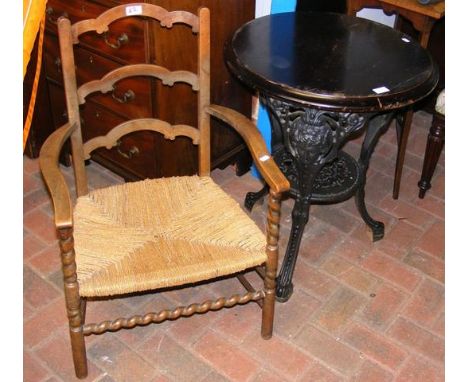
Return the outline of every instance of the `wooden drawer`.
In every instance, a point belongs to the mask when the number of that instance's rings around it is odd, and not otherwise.
[[[59,83],[63,83],[63,77],[62,68],[58,38],[56,35],[46,31],[44,37],[44,61],[45,71],[48,78],[53,80]]]
[[[98,34],[91,32],[84,34],[80,37],[80,42],[101,54],[110,56],[123,63],[136,63],[147,62],[147,50],[145,47],[145,37],[146,21],[139,19],[121,19],[110,25],[107,34],[98,35]],[[46,9],[47,28],[51,31],[57,33],[57,28],[56,24],[57,20],[60,16],[67,16],[73,23],[77,21],[95,17],[105,11],[106,7],[87,1],[83,1],[49,0]]]
[[[115,85],[115,90],[106,94],[96,93],[89,95],[87,99],[98,103],[121,115],[130,118],[152,117],[151,84],[151,79],[142,77],[133,77],[119,81]],[[99,79],[110,71],[120,67],[117,63],[89,51],[79,47],[75,49],[75,61],[76,65],[79,69],[77,72],[77,82],[78,86],[92,80]]]
[[[51,110],[54,123],[55,127],[57,128],[68,122],[68,118],[66,104],[65,96],[63,88],[55,84],[49,83],[49,94],[51,103],[53,106]]]
[[[151,84],[151,79],[147,78],[142,78],[134,77],[117,82],[114,91],[106,94],[98,93],[89,95],[88,99],[103,105],[119,114],[128,118],[152,117]],[[102,57],[84,48],[77,47],[75,50],[75,63],[79,69],[77,75],[77,85],[79,86],[86,82],[100,78],[110,71],[119,67],[120,65],[113,61]],[[59,52],[57,37],[48,33],[45,40],[45,64],[47,77],[55,81],[60,84],[63,84],[63,77]]]
[[[103,159],[107,164],[111,164],[115,172],[123,174],[128,178],[128,173],[134,174],[135,178],[142,179],[155,176],[155,161],[154,132],[143,131],[129,134],[122,138],[119,145],[109,150],[105,148],[95,150],[92,157],[101,163]],[[105,135],[114,127],[126,120],[98,105],[89,102],[84,105],[82,112],[82,124],[83,140],[86,141],[96,136]]]

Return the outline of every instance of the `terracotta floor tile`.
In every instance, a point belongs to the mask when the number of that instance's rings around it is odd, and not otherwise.
[[[303,378],[300,379],[300,382],[312,382],[310,381],[319,382],[340,382],[345,380],[344,376],[340,375],[335,371],[333,371],[323,366],[318,362],[315,361],[310,364],[310,370],[305,374]]]
[[[23,259],[28,260],[35,255],[47,248],[46,244],[41,240],[37,238],[32,234],[28,232],[23,238]]]
[[[35,358],[36,357],[26,350],[23,355],[23,382],[37,382],[42,381],[49,375],[49,371],[44,367],[40,361]]]
[[[405,289],[411,291],[415,289],[421,280],[421,276],[415,271],[404,266],[401,262],[390,257],[375,249],[369,256],[362,261],[362,266],[367,270],[387,280],[388,280]]]
[[[314,320],[314,323],[326,331],[336,335],[342,331],[344,327],[348,324],[359,310],[364,306],[366,299],[358,293],[346,288],[339,288],[334,294],[318,311]]]
[[[27,213],[37,208],[41,207],[45,204],[50,204],[51,200],[48,193],[45,189],[41,187],[23,196],[23,213]]]
[[[55,337],[44,345],[39,347],[35,352],[36,354],[47,367],[51,369],[62,381],[71,381],[77,379],[75,375],[69,337],[67,332],[66,335],[60,335]],[[103,374],[102,370],[96,366],[94,362],[88,359],[88,379],[93,380]]]
[[[176,342],[169,336],[161,332],[157,332],[141,344],[138,348],[138,352],[151,363],[151,365],[161,373],[180,381],[188,381],[198,382],[207,376],[212,370],[210,366],[200,358],[195,355],[185,347]]]
[[[23,292],[25,296],[25,300],[32,306],[37,309],[48,304],[52,301],[62,296],[49,282],[42,278],[27,266],[23,266]]]
[[[220,317],[215,319],[210,326],[210,329],[216,331],[222,336],[228,337],[234,341],[242,342],[244,340],[250,335],[254,337],[259,337],[261,325],[260,324],[262,311],[256,303],[249,303],[243,306],[237,306],[230,309],[226,309]]]
[[[372,293],[367,305],[360,315],[360,320],[369,326],[375,329],[382,330],[386,328],[399,312],[401,308],[409,296],[401,291],[387,284],[383,284]]]
[[[285,377],[277,374],[276,372],[261,370],[254,378],[251,382],[283,382],[285,381]]]
[[[57,237],[56,230],[53,219],[43,211],[40,209],[34,209],[34,210],[24,215],[24,226],[32,233],[37,237],[43,241],[48,245],[52,244],[57,242]]]
[[[418,323],[424,326],[430,327],[434,322],[438,316],[438,314],[443,308],[445,301],[445,290],[443,286],[426,278],[413,296],[403,312],[403,314]]]
[[[438,367],[433,364],[429,361],[421,358],[411,357],[402,369],[394,380],[396,382],[424,382],[428,381],[435,382],[442,382],[445,380],[444,375],[444,368]]]
[[[392,326],[387,333],[396,340],[421,354],[443,365],[445,359],[444,340],[436,335],[426,330],[419,327],[410,321],[400,317],[396,321]]]
[[[442,283],[446,282],[445,281],[445,264],[443,260],[427,254],[415,249],[406,256],[403,261],[407,264],[419,270],[425,274],[437,280]]]
[[[419,249],[427,253],[440,258],[443,259],[445,258],[445,222],[437,221],[426,231],[418,241],[416,245]]]
[[[387,382],[392,381],[393,376],[392,373],[373,362],[368,360],[367,359],[358,371],[351,380],[353,382],[375,381],[376,382]]]
[[[294,345],[276,336],[268,340],[264,340],[258,336],[252,336],[243,343],[249,353],[253,354],[255,359],[259,360],[262,364],[276,370],[286,378],[290,378],[294,380],[302,376],[309,367],[309,357]]]
[[[65,305],[64,301],[60,298],[55,300],[45,307],[35,311],[35,315],[29,319],[24,321],[23,335],[25,346],[28,348],[33,347],[55,334],[59,333],[64,336],[68,336],[68,322],[66,314]]]
[[[297,288],[294,292],[289,300],[285,303],[276,303],[274,326],[273,330],[274,334],[286,339],[291,340],[310,320],[313,315],[321,305],[321,302],[317,299],[305,293],[301,289]]]
[[[300,258],[299,258],[296,265],[295,272],[293,276],[293,283],[296,288],[301,288],[309,294],[316,296],[319,300],[323,300],[329,298],[339,286],[338,282],[331,278],[327,274],[308,264]]]
[[[209,332],[204,336],[194,345],[193,350],[205,359],[210,365],[229,379],[233,381],[247,381],[259,372],[260,366],[258,362],[254,360],[242,349],[221,338],[212,332]],[[236,360],[236,362],[226,362],[226,360]]]
[[[294,342],[302,349],[313,357],[318,359],[333,369],[345,375],[350,376],[358,370],[361,360],[359,352],[345,344],[340,340],[321,331],[310,325],[308,325],[297,335]]]
[[[342,233],[334,227],[324,223],[317,219],[311,219],[308,223],[308,230],[303,237],[300,249],[300,256],[304,259],[311,263],[319,262],[334,246],[340,242],[339,238],[342,238]]]
[[[117,381],[132,381],[151,382],[157,372],[150,363],[144,359],[139,355],[116,339],[109,336],[103,336],[99,341],[95,341],[88,351],[88,358],[92,359],[100,369],[106,372]]]
[[[417,207],[422,209],[432,214],[440,219],[445,219],[445,201],[437,198],[429,194],[428,194],[422,199],[417,199],[414,203]]]
[[[364,354],[374,360],[394,370],[398,368],[403,362],[406,359],[407,353],[399,347],[392,341],[388,339],[383,335],[360,325],[352,325],[343,336],[344,341]]]
[[[45,249],[38,253],[29,260],[29,264],[40,274],[44,276],[48,276],[53,273],[61,269],[60,249],[57,243],[52,244],[52,245],[45,247]]]
[[[34,191],[42,186],[41,181],[40,181],[35,173],[31,174],[27,173],[28,172],[23,172],[23,194],[26,194]]]

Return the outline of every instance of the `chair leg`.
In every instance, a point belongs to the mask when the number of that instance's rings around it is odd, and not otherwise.
[[[279,230],[280,208],[280,195],[275,193],[270,190],[268,208],[267,243],[267,257],[264,281],[264,288],[265,294],[262,311],[262,323],[261,334],[263,339],[268,339],[272,338],[275,305],[276,283],[276,279],[278,263],[278,244]]]
[[[426,191],[431,188],[431,180],[441,153],[444,144],[445,134],[445,119],[443,115],[437,113],[434,114],[432,123],[429,131],[426,148],[424,159],[422,172],[420,181],[417,183],[420,189],[419,194],[419,198],[424,198]]]
[[[87,365],[87,361],[85,343],[83,331],[84,311],[84,303],[82,299],[79,295],[79,291],[77,279],[75,257],[73,236],[71,228],[58,229],[61,254],[62,265],[64,280],[64,286],[66,309],[69,322],[69,331],[72,349],[72,353],[76,376],[81,379],[86,378],[88,374]]]
[[[412,121],[413,114],[413,110],[409,110],[404,114],[401,122],[397,120],[397,132],[398,148],[395,171],[394,179],[393,192],[393,199],[398,199],[402,173],[403,166],[404,162],[407,143]]]
[[[86,350],[85,343],[82,326],[78,328],[74,328],[70,325],[69,331],[70,335],[73,359],[75,371],[76,376],[81,379],[86,378],[88,374]]]

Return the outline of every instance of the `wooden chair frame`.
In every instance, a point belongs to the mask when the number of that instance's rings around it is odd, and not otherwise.
[[[144,3],[136,3],[117,6],[108,10],[95,19],[80,21],[72,25],[68,19],[61,17],[58,22],[59,36],[68,116],[69,121],[53,133],[44,144],[40,156],[40,167],[52,198],[61,254],[66,305],[75,371],[78,378],[85,378],[87,374],[87,362],[84,336],[154,323],[241,304],[256,300],[262,307],[262,337],[268,339],[272,335],[278,255],[278,243],[281,194],[289,189],[289,184],[270,155],[260,134],[253,123],[243,115],[222,106],[210,104],[210,11],[206,8],[200,8],[197,15],[183,11],[170,12],[158,6]],[[73,209],[69,191],[59,167],[59,154],[66,141],[70,139],[77,196],[88,194],[88,187],[84,162],[97,147],[114,147],[120,138],[129,133],[142,130],[155,130],[171,140],[180,135],[187,136],[198,146],[199,158],[199,176],[210,176],[210,120],[211,116],[225,122],[236,130],[245,141],[259,170],[270,187],[266,233],[267,241],[266,250],[267,260],[263,267],[256,270],[264,277],[264,289],[256,291],[241,274],[238,278],[248,291],[244,294],[197,303],[168,310],[95,323],[85,324],[86,299],[80,296],[75,257],[73,233]],[[109,24],[124,17],[145,17],[157,20],[164,27],[171,28],[174,23],[187,24],[198,37],[199,56],[197,74],[185,71],[170,71],[160,66],[147,64],[129,65],[114,70],[99,80],[88,82],[77,89],[73,48],[81,34],[91,31],[102,33],[107,32]],[[128,121],[117,126],[106,135],[94,138],[84,143],[82,138],[79,106],[84,103],[87,95],[97,91],[104,93],[111,91],[114,83],[122,79],[136,75],[156,77],[169,86],[176,82],[185,82],[198,92],[198,128],[184,125],[173,126],[163,121],[151,118]]]

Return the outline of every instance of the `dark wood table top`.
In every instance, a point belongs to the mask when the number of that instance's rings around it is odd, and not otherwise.
[[[237,30],[225,48],[226,65],[242,81],[264,94],[278,96],[284,99],[328,110],[366,112],[390,110],[407,106],[428,95],[434,88],[438,79],[438,69],[428,52],[410,37],[382,24],[356,17],[330,13],[299,12],[268,15],[251,21]]]

